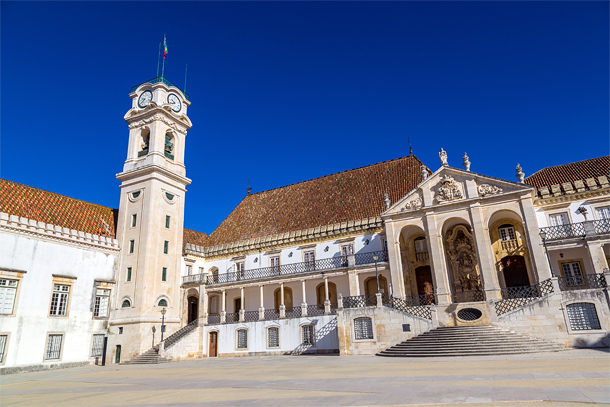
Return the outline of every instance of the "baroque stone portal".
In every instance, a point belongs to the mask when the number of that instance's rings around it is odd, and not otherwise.
[[[446,240],[447,246],[446,252],[450,265],[453,277],[454,292],[475,291],[481,290],[481,283],[479,267],[472,235],[464,225],[458,225],[448,232]]]

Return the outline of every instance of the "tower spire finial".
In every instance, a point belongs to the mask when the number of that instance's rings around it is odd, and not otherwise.
[[[250,185],[250,179],[248,179],[248,181],[247,194],[250,195],[251,189],[252,189]]]
[[[408,140],[409,150],[410,155],[413,155],[412,147],[411,146],[410,139],[408,136]]]

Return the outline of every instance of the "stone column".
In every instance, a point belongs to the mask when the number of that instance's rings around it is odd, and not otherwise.
[[[393,295],[396,297],[403,298],[405,297],[405,293],[402,263],[400,249],[400,241],[395,235],[394,229],[399,226],[394,223],[391,219],[385,219],[386,225],[386,235],[387,241],[389,262],[390,270],[391,284],[393,288]]]
[[[587,242],[588,249],[589,253],[593,266],[594,271],[596,274],[600,274],[604,273],[604,269],[608,269],[608,265],[602,243],[598,242]]]
[[[431,212],[427,212],[424,217],[424,223],[430,257],[429,257],[436,297],[437,304],[444,305],[451,303],[451,291],[449,287],[448,273],[446,265],[444,252],[442,244],[442,238],[439,234],[435,215]]]
[[[225,308],[226,302],[226,290],[222,290],[221,303],[220,321],[221,323],[225,323],[226,321],[226,306]]]
[[[533,266],[539,282],[549,279],[552,275],[545,249],[539,234],[539,229],[537,220],[531,197],[530,195],[520,197],[520,205],[524,223],[524,228],[529,251]],[[556,275],[560,275],[558,269]]]
[[[244,322],[245,318],[245,311],[244,292],[244,287],[241,287],[240,290],[240,304],[241,306],[239,312],[239,320],[240,322]]]
[[[471,219],[473,235],[476,247],[484,291],[487,300],[501,299],[500,284],[499,285],[498,275],[492,250],[491,242],[488,230],[484,222],[484,218],[481,212],[481,208],[479,203],[474,203],[470,205],[469,211]]]
[[[301,279],[302,287],[302,296],[301,311],[301,315],[303,316],[307,316],[307,310],[306,291],[306,283],[304,279],[302,281]]]
[[[199,290],[200,294],[199,307],[199,314],[201,317],[199,321],[199,325],[201,326],[202,325],[207,324],[208,308],[208,302],[209,298],[206,288],[205,290],[205,285],[201,285]]]
[[[265,319],[264,312],[265,314],[264,301],[264,285],[261,284],[259,287],[260,304],[259,311],[259,320],[263,320]]]
[[[284,301],[284,284],[282,281],[280,284],[280,303],[280,318],[285,318],[285,313],[286,309]]]
[[[325,291],[325,298],[324,307],[325,311],[323,312],[326,314],[330,314],[331,311],[330,306],[329,296],[328,285],[328,277],[324,277]]]
[[[352,296],[358,296],[360,295],[360,291],[358,275],[355,270],[349,270],[348,272],[349,288],[349,295]]]

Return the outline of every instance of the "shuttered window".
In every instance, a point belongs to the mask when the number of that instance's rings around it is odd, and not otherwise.
[[[272,327],[268,328],[268,347],[270,348],[274,348],[279,347],[279,328],[275,327]]]
[[[596,311],[595,304],[591,303],[575,303],[567,305],[566,309],[570,325],[572,330],[598,330],[602,328]]]
[[[355,339],[358,340],[369,339],[373,339],[373,334],[372,319],[368,317],[361,317],[354,320]]]
[[[239,329],[237,332],[237,348],[240,349],[246,349],[247,347],[247,330],[245,329]]]
[[[12,314],[17,290],[18,280],[0,279],[0,314]]]

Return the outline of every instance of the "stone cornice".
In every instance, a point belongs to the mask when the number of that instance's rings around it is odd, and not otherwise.
[[[100,236],[54,225],[0,212],[0,230],[12,233],[29,236],[33,238],[90,249],[94,248],[109,253],[116,254],[119,250],[119,245],[117,240],[110,237]]]
[[[544,198],[539,197],[534,199],[534,206],[539,207],[543,206],[575,201],[579,200],[583,200],[592,198],[606,196],[610,196],[610,188],[605,188],[603,189],[590,190],[568,194],[564,194],[557,196],[551,196]]]
[[[322,226],[301,230],[270,235],[264,237],[234,242],[226,244],[208,247],[199,246],[187,243],[184,250],[185,254],[196,256],[202,258],[216,257],[252,251],[260,251],[281,245],[294,245],[303,243],[312,240],[319,239],[361,231],[367,231],[377,229],[383,227],[383,222],[380,216]]]
[[[170,180],[178,182],[185,186],[190,184],[191,180],[188,178],[180,175],[162,166],[154,164],[149,164],[135,169],[123,172],[116,174],[116,178],[123,183],[121,187],[129,186],[130,185],[127,181],[136,177],[141,176],[160,173],[169,178]],[[186,192],[187,189],[181,188],[182,191]],[[164,181],[160,177],[159,180]],[[133,182],[139,182],[138,180]]]
[[[170,108],[169,112],[165,107],[154,107],[141,110],[131,109],[127,113],[124,118],[129,123],[128,128],[131,129],[138,128],[155,121],[159,121],[165,124],[172,129],[186,136],[187,132],[192,126],[192,124],[186,115],[177,115],[172,112]]]

